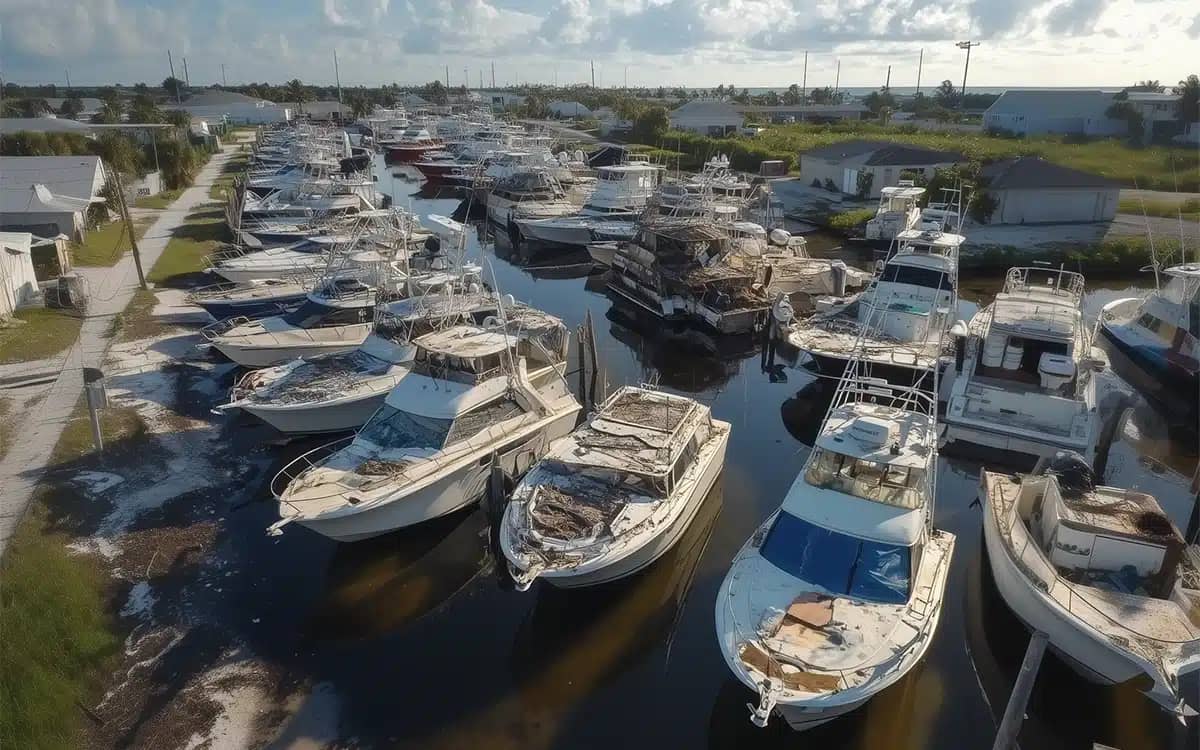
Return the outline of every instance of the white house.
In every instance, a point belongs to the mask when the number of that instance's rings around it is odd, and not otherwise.
[[[194,117],[211,122],[219,122],[223,120],[236,124],[266,124],[290,121],[293,112],[287,107],[265,100],[230,91],[216,90],[204,90],[192,94],[180,104],[168,103],[161,105],[161,109],[183,111]]]
[[[576,101],[567,101],[559,100],[550,102],[547,106],[551,113],[556,117],[571,118],[588,118],[593,117],[593,112],[586,106]]]
[[[54,195],[44,184],[34,184],[23,187],[0,188],[0,230],[29,232],[42,236],[66,235],[70,240],[82,241],[86,235],[86,213],[91,201],[65,196]]]
[[[7,319],[18,309],[35,301],[39,289],[32,261],[31,248],[32,236],[26,232],[0,232],[0,319]]]
[[[669,113],[670,125],[672,129],[689,131],[712,136],[721,136],[740,130],[744,123],[744,117],[734,106],[722,101],[697,99],[688,102]]]
[[[882,188],[898,184],[902,174],[909,172],[931,178],[937,170],[966,160],[962,153],[934,150],[896,142],[867,140],[848,140],[816,148],[800,154],[800,180],[805,186],[817,182],[822,188],[832,184],[838,192],[853,195],[858,193],[860,175],[869,175],[870,189],[866,197],[878,197]]]
[[[1171,137],[1179,134],[1181,129],[1179,125],[1178,113],[1180,94],[1137,91],[1129,91],[1125,100],[1143,119],[1143,142],[1148,143],[1161,137]]]
[[[46,186],[53,194],[91,201],[98,199],[107,179],[107,174],[101,157],[92,155],[73,156],[0,156],[0,188],[26,190],[35,183]]]
[[[1125,120],[1111,118],[1105,113],[1113,103],[1114,92],[1097,90],[1007,90],[983,114],[983,125],[985,130],[1005,131],[1020,135],[1059,134],[1068,135],[1103,136],[1123,135],[1128,129]]]
[[[1035,157],[1022,157],[986,165],[981,172],[987,191],[996,201],[997,205],[990,219],[991,224],[1023,224],[1101,222],[1113,219],[1119,202],[1120,184],[1108,178],[1054,164]]]

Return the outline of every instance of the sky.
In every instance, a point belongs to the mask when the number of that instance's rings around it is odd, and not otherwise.
[[[807,50],[807,86],[833,85],[839,59],[841,87],[882,86],[890,64],[892,86],[914,86],[923,48],[922,86],[934,86],[945,78],[960,84],[965,53],[953,43],[968,38],[981,43],[972,50],[968,86],[1120,86],[1151,78],[1170,84],[1200,69],[1200,3],[1189,0],[537,0],[0,0],[0,77],[19,84],[50,83],[84,85],[162,81],[169,74],[168,49],[181,79],[185,57],[193,86],[222,82],[222,67],[228,84],[298,79],[318,85],[334,82],[333,50],[337,51],[342,85],[415,84],[443,78],[448,65],[451,85],[490,83],[493,62],[496,83],[584,83],[590,79],[589,61],[594,61],[599,85],[715,87],[718,83],[746,87],[800,84]]]

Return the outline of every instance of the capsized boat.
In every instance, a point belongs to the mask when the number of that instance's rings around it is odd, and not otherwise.
[[[1152,495],[1137,491],[1096,485],[1088,464],[1080,456],[1063,452],[1034,474],[1017,476],[982,470],[979,491],[985,509],[984,534],[989,563],[999,592],[1016,615],[1030,628],[1047,634],[1050,646],[1087,679],[1103,684],[1115,684],[1147,676],[1146,696],[1182,717],[1195,715],[1195,693],[1184,697],[1180,680],[1200,667],[1200,547],[1187,543]]]
[[[431,332],[462,323],[481,323],[497,313],[499,303],[495,295],[482,291],[478,283],[470,282],[451,286],[436,293],[417,296],[376,306],[374,328],[360,346],[351,352],[297,360],[245,374],[232,389],[230,401],[217,409],[222,412],[240,409],[260,419],[286,434],[305,434],[356,430],[378,410],[393,387],[407,374],[415,352],[414,340]]]
[[[411,371],[391,390],[382,406],[352,439],[337,441],[305,454],[284,468],[271,483],[281,517],[268,531],[275,535],[293,521],[340,542],[366,539],[450,513],[477,501],[485,491],[492,464],[498,466],[512,478],[520,477],[546,452],[550,444],[572,431],[580,408],[563,378],[569,335],[561,320],[527,307],[490,326],[459,326],[425,335],[415,341],[417,350]]]
[[[526,590],[537,577],[563,588],[590,585],[616,580],[644,569],[671,548],[683,535],[722,470],[730,429],[729,423],[713,419],[709,408],[691,399],[643,387],[624,387],[607,399],[583,426],[556,444],[517,486],[505,512],[499,542],[518,590]]]
[[[960,368],[958,357],[947,379],[953,378],[945,417],[947,442],[970,444],[1028,455],[1050,457],[1062,449],[1090,456],[1094,448],[1098,421],[1095,372],[1105,366],[1101,351],[1092,348],[1092,330],[1083,319],[1081,308],[1084,294],[1084,276],[1068,271],[1021,267],[1009,269],[1001,292],[971,319]]]
[[[909,672],[927,652],[938,626],[955,538],[932,525],[937,466],[936,403],[933,394],[916,386],[897,386],[858,374],[859,360],[854,360],[840,384],[808,460],[778,509],[757,530],[735,557],[720,589],[715,608],[716,628],[722,654],[735,677],[758,694],[758,705],[750,704],[753,723],[763,727],[775,713],[797,730],[812,727],[852,711]]]

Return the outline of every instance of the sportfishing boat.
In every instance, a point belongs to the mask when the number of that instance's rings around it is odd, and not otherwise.
[[[563,215],[576,212],[580,206],[568,199],[567,193],[558,180],[545,171],[538,170],[518,173],[496,181],[487,198],[487,215],[489,220],[506,227],[511,219],[524,218],[542,218]]]
[[[956,323],[958,255],[964,236],[934,231],[905,230],[896,237],[897,250],[885,263],[879,275],[859,294],[842,298],[822,297],[815,300],[816,313],[794,321],[786,329],[785,340],[793,348],[808,355],[819,374],[840,378],[852,353],[857,351],[864,361],[872,366],[872,374],[894,382],[912,382],[915,376],[941,362],[949,341],[948,331]]]
[[[388,393],[407,374],[415,353],[414,339],[429,333],[463,323],[478,324],[497,313],[498,302],[494,294],[483,292],[478,282],[466,280],[431,293],[376,306],[373,330],[358,348],[348,353],[294,360],[286,364],[248,372],[234,385],[229,403],[216,407],[220,413],[241,409],[286,434],[305,434],[356,430],[379,409]]]
[[[889,242],[906,230],[919,229],[923,211],[917,204],[926,191],[920,187],[915,187],[912,180],[901,180],[897,186],[882,187],[880,191],[880,200],[874,216],[866,223],[864,232],[866,240]]]
[[[569,334],[561,320],[527,307],[513,316],[481,326],[459,326],[417,338],[413,368],[387,396],[384,404],[354,437],[329,444],[304,455],[283,469],[271,483],[282,518],[268,530],[275,535],[293,521],[338,541],[362,540],[442,516],[474,503],[483,495],[493,464],[515,479],[524,474],[547,450],[550,444],[572,431],[580,408],[563,378]]]
[[[1009,270],[1001,293],[971,319],[960,367],[958,357],[947,380],[953,379],[945,416],[947,443],[966,443],[1028,455],[1051,457],[1062,449],[1090,456],[1094,447],[1098,420],[1095,371],[1104,367],[1097,349],[1093,354],[1091,328],[1084,322],[1081,309],[1084,290],[1084,276],[1068,271],[1020,267]]]
[[[728,229],[712,221],[698,218],[685,219],[660,217],[643,222],[634,241],[617,245],[607,288],[663,319],[701,321],[721,333],[744,333],[753,331],[760,325],[770,304],[758,281],[761,277],[760,261],[735,252]]]
[[[387,163],[410,163],[420,159],[428,153],[439,150],[443,148],[443,141],[431,135],[429,131],[423,128],[407,128],[393,139],[386,139],[378,141],[378,145],[384,153]]]
[[[582,247],[594,242],[613,238],[599,234],[614,221],[628,226],[629,237],[632,236],[634,221],[639,218],[657,188],[661,169],[643,160],[623,164],[598,167],[595,189],[579,211],[572,215],[539,219],[524,217],[516,219],[523,238],[546,243]]]
[[[350,245],[355,239],[349,234],[316,235],[290,244],[262,249],[250,249],[232,248],[214,253],[206,258],[207,270],[245,289],[258,281],[291,277],[315,277],[328,266],[337,247]]]
[[[1012,611],[1032,630],[1045,633],[1051,647],[1088,680],[1104,684],[1120,684],[1139,678],[1147,696],[1181,718],[1195,715],[1196,693],[1184,697],[1180,679],[1200,668],[1200,548],[1186,541],[1152,495],[1137,491],[1096,485],[1088,463],[1078,456],[1062,452],[1042,470],[1022,477],[982,470],[979,491],[985,509],[984,532],[987,556],[997,588]]]
[[[860,374],[855,359],[841,382],[805,467],[786,494],[782,506],[761,525],[734,559],[719,592],[715,610],[717,636],[727,665],[740,681],[759,695],[758,705],[750,704],[752,722],[763,727],[775,713],[796,729],[806,729],[848,713],[905,676],[921,660],[931,644],[939,622],[955,537],[932,526],[937,470],[936,400],[929,391],[913,386],[898,387]]]
[[[1143,298],[1122,298],[1109,303],[1102,308],[1098,326],[1110,350],[1114,350],[1114,365],[1125,378],[1160,407],[1172,424],[1194,434],[1200,424],[1200,262],[1172,266],[1160,272],[1168,278],[1166,284]]]
[[[774,300],[780,295],[786,296],[793,308],[813,309],[812,300],[818,297],[838,299],[846,296],[849,290],[858,290],[872,278],[871,274],[848,266],[841,260],[809,257],[805,239],[778,227],[769,233],[759,224],[747,221],[736,221],[729,225],[731,237],[739,252],[762,261],[763,274],[761,282],[767,293]]]
[[[545,457],[521,480],[505,510],[499,540],[517,589],[526,591],[537,577],[563,588],[605,583],[636,573],[657,560],[681,538],[722,470],[730,429],[729,423],[713,419],[709,408],[691,399],[641,387],[624,387],[607,399],[582,427],[553,445]]]

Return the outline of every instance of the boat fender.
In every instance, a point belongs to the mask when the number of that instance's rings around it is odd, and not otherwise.
[[[500,327],[502,325],[500,319],[495,316],[489,316],[484,319],[482,326],[486,329],[491,329]]]

